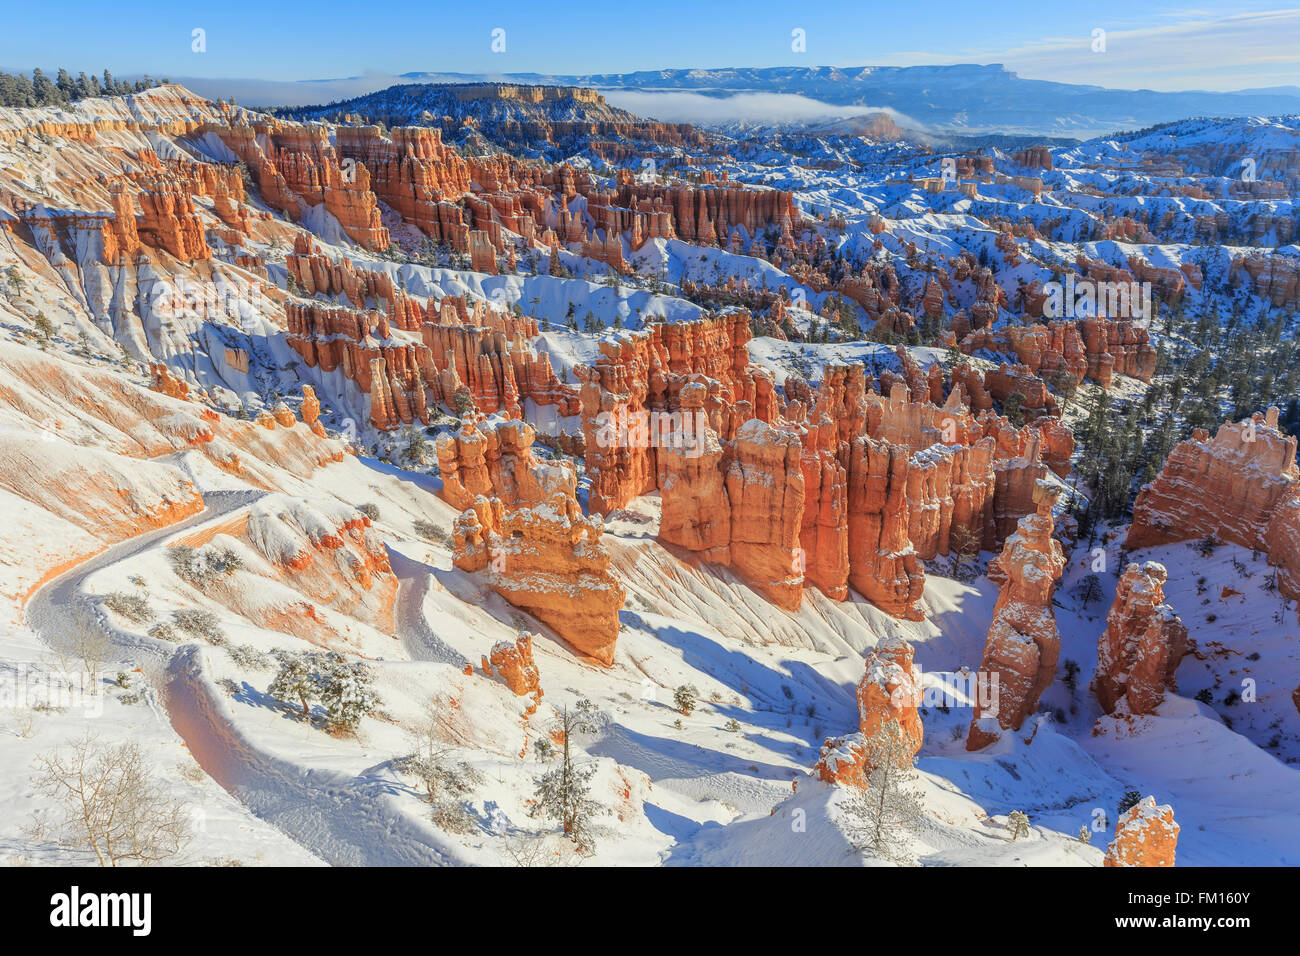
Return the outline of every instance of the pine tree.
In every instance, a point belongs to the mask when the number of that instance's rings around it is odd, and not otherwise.
[[[864,760],[872,768],[866,775],[866,788],[858,791],[840,804],[841,822],[846,835],[858,850],[869,850],[880,859],[898,863],[910,863],[914,860],[909,839],[925,817],[921,791],[910,788],[916,779],[914,768],[915,757],[899,723],[895,720],[883,724],[866,742]]]
[[[1026,814],[1021,811],[1017,810],[1011,812],[1008,816],[1008,826],[1011,830],[1012,834],[1011,838],[1013,842],[1021,837],[1029,838],[1030,830],[1029,820]]]
[[[310,716],[310,701],[319,699],[321,690],[320,677],[314,660],[318,655],[301,656],[297,655],[286,655],[281,661],[281,667],[268,689],[268,694],[278,700],[288,703],[301,703],[303,719]]]
[[[563,738],[560,765],[536,780],[535,803],[531,813],[559,822],[566,837],[576,844],[580,853],[589,854],[595,851],[595,841],[591,827],[593,818],[606,812],[604,807],[590,796],[590,782],[597,770],[595,763],[579,766],[574,763],[572,748],[574,735],[594,733],[597,728],[597,710],[590,700],[582,699],[574,707],[561,706],[557,732]]]
[[[363,718],[371,713],[378,707],[380,700],[372,689],[374,674],[372,668],[362,661],[348,661],[339,654],[330,653],[324,661],[320,699],[326,710],[326,726],[334,732],[354,732]]]

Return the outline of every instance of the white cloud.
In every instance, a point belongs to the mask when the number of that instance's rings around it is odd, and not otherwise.
[[[610,105],[626,110],[638,116],[657,119],[666,122],[680,122],[701,125],[716,125],[740,122],[767,124],[802,122],[829,122],[872,113],[887,113],[900,125],[916,127],[920,124],[890,108],[855,105],[848,106],[830,104],[797,94],[766,93],[739,93],[720,97],[685,91],[652,91],[617,89],[601,89]]]

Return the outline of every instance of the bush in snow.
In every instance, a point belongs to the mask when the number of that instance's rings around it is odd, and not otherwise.
[[[161,641],[169,641],[173,644],[177,644],[181,638],[171,625],[160,621],[149,629],[149,636]]]
[[[727,732],[736,733],[741,730],[741,725],[735,718],[731,718],[724,724],[724,728]]]
[[[1121,818],[1125,812],[1141,801],[1141,796],[1140,792],[1134,789],[1128,789],[1125,792],[1118,805],[1118,814]]]
[[[243,668],[258,671],[270,669],[274,663],[271,656],[250,645],[228,646],[228,652],[234,663]]]
[[[438,800],[433,803],[431,810],[431,816],[434,823],[443,830],[449,833],[465,835],[475,832],[477,828],[477,820],[473,813],[457,800]]]
[[[176,628],[188,635],[199,638],[213,645],[220,645],[226,643],[226,639],[220,628],[217,616],[211,612],[195,608],[185,608],[172,611],[173,622]]]
[[[113,592],[105,597],[104,604],[122,618],[133,623],[143,623],[153,620],[156,615],[150,607],[145,595],[131,594],[124,592]]]
[[[100,866],[160,863],[176,855],[193,837],[189,807],[174,797],[155,776],[141,747],[133,741],[112,747],[87,734],[65,749],[37,756],[32,785],[45,797],[50,829],[48,836],[61,846],[93,853]],[[38,825],[43,838],[46,817]]]
[[[1084,825],[1080,829],[1078,837],[1078,841],[1083,844],[1086,845],[1090,844],[1091,838],[1091,832],[1088,826]]]
[[[436,704],[431,703],[426,707],[423,717],[411,730],[416,752],[393,761],[393,767],[398,773],[415,777],[419,782],[430,805],[433,822],[447,832],[461,834],[473,832],[477,827],[476,818],[460,802],[485,782],[479,771],[463,761],[455,762],[449,758],[450,750],[444,743],[444,735]]]
[[[674,690],[674,703],[677,710],[685,716],[690,716],[695,709],[698,699],[698,692],[692,685],[681,685]]]
[[[183,579],[196,586],[206,586],[227,575],[242,568],[243,564],[242,560],[235,552],[228,549],[219,551],[211,550],[199,550],[186,545],[179,545],[168,549],[168,557],[176,574]]]
[[[362,661],[348,661],[339,655],[331,653],[325,656],[320,697],[326,711],[326,726],[333,733],[353,732],[364,717],[373,712],[381,702],[371,688],[374,677],[373,670]]]
[[[447,533],[431,522],[424,519],[416,519],[413,523],[413,527],[416,533],[422,537],[431,540],[441,544],[447,544],[449,539]]]
[[[1008,816],[1008,826],[1012,834],[1011,840],[1014,841],[1021,837],[1028,837],[1030,834],[1030,829],[1029,820],[1026,814],[1019,810],[1011,812]]]
[[[379,520],[379,510],[376,504],[370,503],[359,505],[357,510],[373,522]]]
[[[111,658],[111,642],[105,632],[88,612],[80,611],[75,614],[71,627],[61,629],[52,637],[51,648],[61,670],[69,670],[80,667],[92,681],[97,680],[103,666]]]

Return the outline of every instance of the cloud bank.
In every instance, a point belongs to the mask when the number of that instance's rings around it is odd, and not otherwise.
[[[716,126],[734,123],[771,124],[802,123],[827,123],[872,113],[886,113],[899,125],[916,127],[914,121],[890,108],[858,105],[835,105],[797,94],[771,93],[740,93],[719,97],[685,91],[652,91],[617,89],[601,89],[608,103],[639,116],[664,121]]]

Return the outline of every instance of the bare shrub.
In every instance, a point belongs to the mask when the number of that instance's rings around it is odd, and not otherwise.
[[[233,550],[196,549],[186,545],[178,545],[168,549],[167,554],[175,573],[180,577],[196,587],[207,586],[244,567],[242,559]]]
[[[92,681],[97,680],[105,664],[111,658],[111,641],[90,613],[78,610],[71,624],[66,630],[57,631],[50,644],[58,668],[65,671],[80,667]]]
[[[89,735],[72,744],[71,749],[41,755],[36,758],[33,786],[52,802],[49,811],[55,817],[47,832],[59,846],[93,852],[100,866],[115,866],[129,861],[146,865],[166,861],[181,851],[192,839],[190,815],[184,803],[168,795],[163,785],[153,778],[140,747],[133,742],[108,746]]]
[[[149,605],[146,595],[134,594],[123,592],[114,592],[105,596],[103,602],[105,606],[124,619],[132,623],[144,623],[154,620],[156,615]]]
[[[462,834],[474,832],[477,828],[477,819],[461,803],[485,782],[482,773],[465,762],[450,759],[451,748],[445,746],[440,722],[434,705],[430,703],[411,731],[414,752],[393,762],[394,769],[401,774],[416,778],[431,806],[433,822],[447,832]]]
[[[172,612],[173,625],[179,630],[193,637],[199,638],[213,645],[221,645],[226,643],[225,635],[220,629],[218,617],[210,611],[194,608],[184,608]]]

